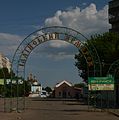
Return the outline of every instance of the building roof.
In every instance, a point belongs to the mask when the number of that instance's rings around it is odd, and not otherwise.
[[[72,84],[65,80],[61,81],[63,82],[57,83],[55,87],[58,87],[65,83],[66,84],[69,86],[72,86]]]

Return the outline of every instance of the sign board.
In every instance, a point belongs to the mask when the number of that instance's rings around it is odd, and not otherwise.
[[[11,84],[11,79],[6,79],[5,78],[6,82],[5,84]],[[23,84],[23,80],[22,79],[18,79],[18,84]],[[4,79],[0,79],[0,85],[4,85]],[[17,80],[13,79],[12,82],[12,84],[17,84]]]
[[[88,86],[89,90],[114,90],[114,84],[89,84]]]
[[[89,77],[88,80],[88,89],[91,90],[114,90],[114,78],[112,77]]]
[[[0,79],[0,85],[4,85],[4,79]]]

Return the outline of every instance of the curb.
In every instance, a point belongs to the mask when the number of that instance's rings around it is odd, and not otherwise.
[[[118,117],[119,117],[119,113],[117,113],[112,111],[108,111],[108,113],[112,114]]]

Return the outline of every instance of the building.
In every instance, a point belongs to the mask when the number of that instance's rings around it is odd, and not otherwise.
[[[11,64],[10,60],[1,53],[0,54],[0,68],[7,68],[10,73],[11,68]]]
[[[56,85],[54,89],[54,90],[53,94],[55,98],[79,98],[81,94],[81,89],[79,88],[73,87],[73,85],[67,81],[65,80],[57,84]]]
[[[43,90],[42,91],[42,86],[38,81],[35,76],[34,76],[31,74],[30,74],[27,79],[27,80],[31,86],[31,91],[29,95],[29,97],[45,97],[44,93],[46,92]]]
[[[108,31],[112,32],[116,32],[119,33],[119,0],[113,0],[109,2],[109,22],[112,26],[112,28]]]

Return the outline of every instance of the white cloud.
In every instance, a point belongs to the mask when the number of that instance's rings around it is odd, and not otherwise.
[[[62,23],[62,22],[59,17],[60,17],[62,13],[59,9],[59,11],[57,11],[54,17],[46,19],[45,22],[46,24],[54,26],[52,25],[60,25],[61,27]]]
[[[54,53],[47,55],[47,58],[50,58],[56,61],[67,59],[71,59],[74,58],[74,54],[69,54],[65,52],[59,52],[56,54],[52,54]]]
[[[110,27],[110,24],[108,22],[108,7],[107,5],[102,9],[98,11],[96,8],[96,5],[92,3],[93,4],[91,4],[87,7],[81,10],[79,7],[77,7],[73,9],[73,8],[66,11],[64,11],[58,10],[53,17],[49,18],[48,17],[45,21],[45,26],[54,26],[52,25],[66,26],[74,29],[79,31],[80,32],[85,35],[90,35],[94,33],[100,33],[107,32]]]
[[[15,51],[18,46],[23,39],[24,37],[17,35],[6,33],[0,33],[0,52],[1,52],[6,55],[10,56],[14,54]]]
[[[87,7],[81,10],[80,7],[71,8],[73,7],[71,7],[65,11],[58,10],[54,15],[55,16],[46,19],[45,22],[45,26],[53,26],[57,25],[62,26],[66,26],[74,29],[78,31],[87,37],[88,37],[93,34],[97,33],[101,33],[109,31],[110,25],[108,22],[108,5],[104,6],[105,7],[100,10],[97,10],[96,5],[92,3]],[[65,52],[65,58],[63,54],[61,56],[62,51],[59,51],[58,55],[57,53],[57,57],[55,54],[49,54],[49,57],[60,59],[65,59],[66,56],[68,58],[69,56],[72,57],[72,55],[74,54],[70,53],[70,56],[68,52],[67,50],[67,56]],[[51,47],[55,47],[59,48],[62,47],[63,43],[53,41],[49,44]],[[65,43],[64,46],[68,48],[68,44]],[[84,7],[86,4],[87,3],[83,3]]]
[[[0,40],[8,40],[12,41],[15,40],[16,41],[21,39],[21,37],[20,36],[7,33],[0,33]]]
[[[58,40],[54,40],[56,41],[51,41],[49,42],[49,46],[55,48],[68,47],[69,45],[67,42]]]
[[[56,61],[65,59],[70,59],[74,58],[74,56],[78,51],[78,49],[72,45],[66,42],[57,40],[54,40],[50,41],[46,43],[41,44],[37,49],[35,49],[33,53],[36,54],[38,54],[38,57],[40,52],[40,56],[41,58],[44,57],[49,58]]]
[[[39,55],[39,51],[41,53],[40,56],[43,57],[44,57],[45,54],[45,57],[55,60],[60,60],[70,58],[72,58],[75,53],[74,51],[76,50],[70,50],[74,47],[70,47],[72,46],[68,43],[64,41],[57,40],[53,40],[51,41],[50,41],[44,44],[41,44],[36,50],[32,51],[32,52],[36,54],[38,53]],[[7,33],[0,33],[0,52],[6,55],[6,56],[10,56],[11,60],[13,55],[14,55],[15,51],[16,50],[18,46],[24,38],[23,36],[15,35]]]
[[[102,33],[108,31],[109,27],[110,29],[110,25],[108,22],[108,7],[107,5],[103,8],[101,10],[97,10],[96,7],[96,5],[92,3],[87,7],[81,10],[80,7],[71,8],[73,7],[68,8],[66,11],[63,11],[59,10],[53,15],[55,16],[46,19],[44,24],[46,25],[44,26],[55,26],[53,25],[66,26],[72,28],[87,36],[92,34],[95,33]],[[52,41],[48,43],[46,44],[48,45],[40,45],[41,47],[36,52],[36,53],[40,51],[40,52],[44,54],[49,58],[58,59],[62,59],[71,58],[75,53],[76,50],[74,46],[70,48],[70,46],[68,43],[61,41]],[[20,43],[24,38],[25,37],[17,35],[6,33],[0,33],[0,52],[1,52],[7,55],[12,53],[13,54]],[[87,3],[83,3],[84,7],[86,4]],[[42,34],[42,32],[40,33],[38,32],[37,34]],[[75,50],[72,50],[72,48],[74,48]]]

